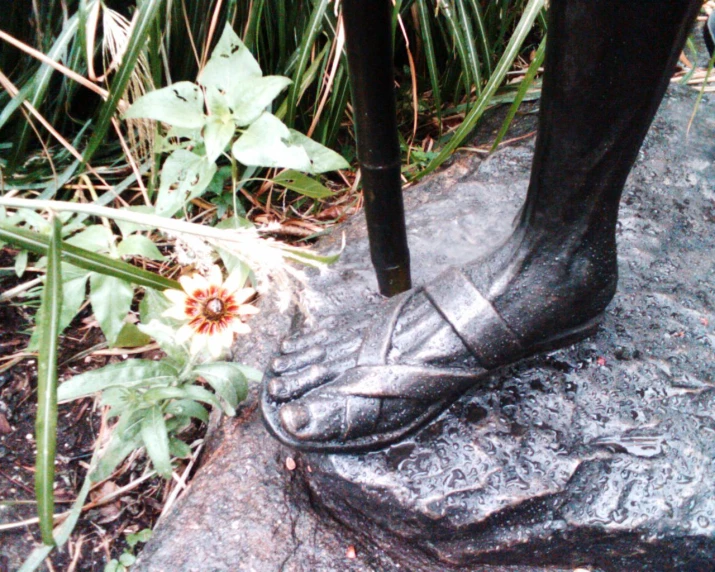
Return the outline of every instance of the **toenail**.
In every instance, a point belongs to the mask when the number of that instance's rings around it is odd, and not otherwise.
[[[281,421],[285,429],[290,433],[297,434],[309,424],[311,419],[308,409],[301,405],[293,404],[289,404],[282,407],[280,411],[280,415]]]

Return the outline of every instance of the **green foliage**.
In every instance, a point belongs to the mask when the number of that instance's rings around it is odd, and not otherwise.
[[[215,163],[230,144],[233,159],[246,166],[286,168],[316,174],[350,166],[340,155],[294,130],[290,129],[276,116],[264,111],[291,81],[287,78],[278,76],[263,76],[259,64],[231,27],[227,25],[211,57],[198,79],[199,85],[184,81],[152,92],[138,99],[124,115],[125,119],[154,119],[172,126],[165,141],[165,148],[172,151],[163,166],[156,204],[156,214],[170,217],[183,208],[187,201],[202,196],[211,183],[218,169]],[[311,184],[303,180],[303,184],[293,184],[292,189],[300,192]]]

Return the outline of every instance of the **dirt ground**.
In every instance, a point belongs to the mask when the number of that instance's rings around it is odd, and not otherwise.
[[[20,354],[31,334],[31,320],[34,309],[17,303],[3,302],[0,306],[0,572],[15,571],[40,539],[34,503],[34,427],[36,411],[36,362],[33,357]],[[136,456],[123,464],[112,477],[92,490],[84,515],[67,546],[53,553],[45,570],[100,572],[110,559],[119,557],[126,548],[126,535],[155,525],[174,486],[157,477],[143,478],[147,468],[145,458]],[[68,510],[83,482],[92,453],[93,444],[106,428],[102,414],[92,399],[84,399],[59,406],[55,489],[57,514]],[[59,380],[127,358],[125,354],[100,349],[103,336],[89,318],[90,313],[85,309],[62,337]],[[4,292],[24,281],[13,275],[0,279],[0,292]],[[14,263],[13,250],[0,250],[0,268],[11,268]],[[190,444],[200,437],[201,430],[195,426],[187,439]],[[134,356],[154,357],[149,353]]]

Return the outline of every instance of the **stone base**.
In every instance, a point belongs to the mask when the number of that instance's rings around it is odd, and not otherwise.
[[[665,100],[624,193],[619,232],[620,290],[599,333],[586,342],[500,370],[416,435],[384,451],[361,455],[298,455],[272,441],[259,424],[253,395],[237,420],[226,420],[215,437],[212,451],[186,495],[145,549],[136,570],[291,570],[298,571],[571,570],[578,566],[611,571],[712,570],[715,553],[715,172],[715,118],[705,103],[687,141],[684,134],[695,98],[683,88],[675,88]],[[500,151],[483,163],[473,156],[460,159],[441,174],[407,192],[408,228],[415,284],[421,284],[447,266],[462,264],[494,246],[506,236],[527,187],[533,142]],[[330,311],[357,311],[378,300],[361,219],[347,224],[348,247],[333,271],[314,277],[303,297],[303,313],[292,318],[265,310],[255,323],[259,335],[239,351],[241,360],[264,369],[279,338],[302,321],[318,322]],[[286,469],[286,458],[297,461],[297,471]],[[341,243],[335,235],[324,248]]]

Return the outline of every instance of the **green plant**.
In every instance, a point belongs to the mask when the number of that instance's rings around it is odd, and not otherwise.
[[[104,572],[127,572],[131,566],[135,563],[136,559],[134,552],[135,547],[140,543],[145,543],[151,538],[152,534],[151,529],[143,529],[137,533],[127,535],[126,540],[128,547],[120,556],[119,559],[113,559],[105,565]]]

